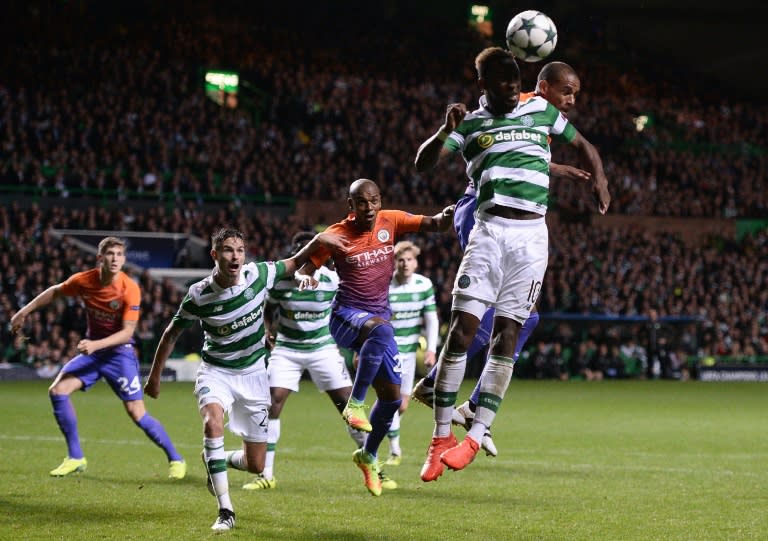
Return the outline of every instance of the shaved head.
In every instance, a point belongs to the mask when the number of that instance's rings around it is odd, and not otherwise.
[[[353,198],[361,193],[367,189],[374,189],[378,193],[380,193],[379,189],[376,183],[369,179],[362,178],[355,181],[350,185],[349,192],[349,197]]]
[[[371,231],[374,226],[378,212],[381,208],[381,198],[380,191],[377,185],[374,181],[367,179],[358,179],[351,184],[349,190],[348,204],[351,212],[355,214],[355,226],[362,230]]]
[[[575,105],[576,97],[581,90],[580,80],[575,71],[572,67],[565,63],[556,61],[546,64],[539,73],[536,89],[536,94],[544,98],[566,115]]]
[[[555,61],[546,64],[539,73],[537,80],[540,81],[545,80],[551,83],[564,80],[569,77],[577,77],[575,70],[569,65],[563,62]]]

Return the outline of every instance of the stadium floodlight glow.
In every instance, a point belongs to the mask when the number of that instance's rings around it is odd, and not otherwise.
[[[488,5],[476,4],[471,4],[469,7],[469,12],[468,17],[469,21],[469,25],[482,35],[489,38],[493,36],[492,11]]]

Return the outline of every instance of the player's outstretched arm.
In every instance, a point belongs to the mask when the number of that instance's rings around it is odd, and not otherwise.
[[[284,276],[291,276],[308,261],[311,256],[317,252],[325,253],[326,260],[334,252],[346,249],[348,245],[345,237],[331,232],[324,232],[318,234],[297,253],[291,257],[283,260],[285,267],[285,272]]]
[[[451,151],[443,147],[444,142],[463,120],[467,112],[466,105],[462,103],[453,103],[448,106],[446,114],[445,122],[438,131],[420,145],[416,155],[415,164],[417,171],[422,172],[434,167],[439,161],[451,154]]]
[[[450,205],[434,216],[424,216],[420,225],[419,232],[443,232],[448,230],[451,226],[453,222],[453,217],[455,209],[455,205]]]
[[[563,178],[569,180],[590,180],[592,176],[590,172],[570,165],[559,164],[552,162],[550,165],[550,173],[552,177]]]
[[[57,284],[48,288],[33,299],[12,316],[10,322],[12,334],[18,333],[22,328],[27,316],[36,310],[49,304],[55,300],[64,296],[60,292],[60,288],[61,284]]]
[[[596,148],[578,132],[571,143],[579,152],[589,165],[592,173],[593,183],[593,191],[597,201],[599,211],[602,215],[606,213],[610,204],[611,198],[608,188],[608,182],[604,172],[602,161]]]
[[[161,375],[167,360],[173,351],[176,342],[185,329],[181,326],[172,321],[166,328],[162,335],[155,352],[150,372],[144,387],[144,392],[149,396],[153,398],[158,398],[160,390]]]

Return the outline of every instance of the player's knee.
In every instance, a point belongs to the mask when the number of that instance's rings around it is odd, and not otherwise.
[[[138,423],[147,413],[143,400],[132,400],[124,402],[124,406],[127,414],[131,417],[134,422]]]
[[[207,409],[203,411],[203,425],[205,437],[211,438],[223,436],[224,431],[224,424],[223,415],[218,415],[213,411]]]
[[[49,396],[68,396],[73,392],[83,387],[81,380],[70,375],[70,374],[66,374],[61,377],[56,378],[53,383],[49,386],[48,390]]]
[[[511,357],[513,356],[519,333],[517,329],[506,327],[508,328],[498,329],[494,334],[491,344],[492,351],[501,355]]]
[[[50,396],[69,396],[74,391],[67,386],[58,383],[50,386],[48,390]]]
[[[388,324],[380,324],[370,331],[367,340],[375,341],[381,343],[386,344],[394,342],[394,330],[392,326]]]
[[[462,327],[456,326],[451,329],[446,341],[446,348],[449,353],[463,353],[467,351],[472,341],[472,336],[467,333]]]

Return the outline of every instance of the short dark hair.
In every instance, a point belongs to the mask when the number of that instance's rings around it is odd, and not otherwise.
[[[297,253],[307,244],[315,237],[315,233],[308,231],[302,231],[295,234],[292,239],[291,244],[291,257]]]
[[[243,234],[240,230],[233,228],[227,227],[223,227],[214,232],[211,238],[211,245],[214,250],[219,250],[222,244],[226,239],[234,237],[240,239],[245,245],[245,238]]]
[[[479,53],[475,60],[475,67],[477,71],[478,78],[483,79],[490,68],[498,65],[505,64],[513,66],[519,80],[520,77],[520,71],[514,56],[511,52],[500,47],[488,47]]]

